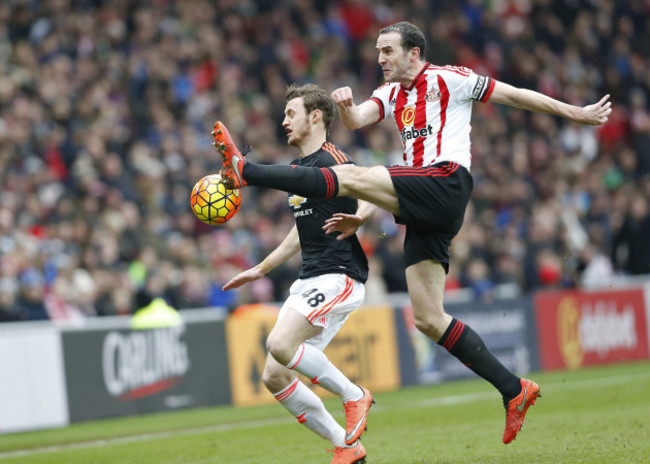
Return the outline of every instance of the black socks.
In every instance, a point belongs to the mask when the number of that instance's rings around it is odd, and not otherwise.
[[[521,390],[520,379],[501,364],[499,360],[488,350],[480,336],[473,329],[454,318],[438,343],[446,349],[474,372],[494,385],[507,402],[519,394]]]
[[[302,196],[308,198],[330,199],[338,195],[338,180],[334,172],[329,168],[308,167],[285,165],[260,165],[248,162],[244,166],[242,173],[243,177],[249,185],[273,188]]]

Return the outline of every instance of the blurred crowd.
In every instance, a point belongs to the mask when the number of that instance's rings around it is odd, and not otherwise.
[[[475,104],[472,128],[474,193],[463,228],[453,244],[448,289],[469,288],[477,298],[488,298],[499,285],[511,285],[524,293],[550,287],[563,288],[606,285],[614,276],[650,274],[650,4],[643,0],[464,0],[418,0],[379,2],[367,0],[151,0],[7,0],[0,3],[0,320],[81,320],[87,317],[132,314],[155,291],[179,309],[219,306],[230,308],[243,303],[282,301],[297,273],[299,256],[239,291],[223,292],[220,287],[239,271],[257,263],[282,240],[293,223],[285,193],[257,188],[244,189],[241,212],[223,227],[199,223],[189,208],[189,193],[196,180],[221,167],[209,134],[214,120],[221,119],[239,144],[255,146],[249,156],[263,163],[286,163],[297,156],[281,129],[286,85],[315,82],[330,91],[342,85],[352,86],[358,103],[382,82],[374,45],[380,27],[404,19],[425,30],[429,62],[467,66],[476,72],[583,107],[610,93],[614,109],[608,124],[596,128],[491,104]],[[378,212],[360,233],[372,267],[367,291],[370,298],[405,290],[402,259],[403,231],[386,212]],[[337,120],[330,137],[362,165],[402,163],[401,145],[392,121],[355,132],[346,131]]]

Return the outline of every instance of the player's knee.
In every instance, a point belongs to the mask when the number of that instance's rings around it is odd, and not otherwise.
[[[283,337],[279,337],[273,336],[273,333],[270,334],[267,340],[266,345],[268,351],[280,364],[284,365],[288,364],[291,360],[296,349],[289,344]]]
[[[414,319],[414,323],[417,329],[422,332],[426,334],[428,334],[434,327],[434,325],[430,318],[424,317],[419,317],[415,316]]]
[[[266,366],[263,372],[262,377],[262,382],[269,391],[274,392],[274,386],[277,382],[276,376],[274,370]]]
[[[263,372],[262,377],[262,381],[266,388],[272,393],[276,393],[280,391],[287,385],[292,381],[292,377],[288,375],[280,369],[279,369],[277,365],[271,365],[273,366],[267,364]]]
[[[417,329],[435,341],[438,341],[442,336],[444,332],[443,322],[443,318],[439,317],[436,313],[431,312],[426,314],[418,315],[414,315],[414,323]]]

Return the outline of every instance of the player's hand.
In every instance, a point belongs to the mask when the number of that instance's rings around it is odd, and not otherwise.
[[[335,103],[341,107],[348,107],[353,106],[353,98],[352,91],[350,87],[342,87],[335,90],[330,94]]]
[[[576,122],[592,125],[598,125],[606,123],[612,110],[610,100],[608,102],[610,95],[608,94],[603,97],[600,101],[594,104],[583,107],[581,118]]]
[[[327,235],[333,232],[340,232],[340,234],[337,238],[337,240],[342,240],[355,234],[360,226],[363,225],[364,221],[361,215],[340,213],[335,213],[332,217],[326,220],[325,224],[322,228]]]
[[[246,283],[262,278],[265,274],[259,266],[257,266],[240,273],[234,277],[227,283],[222,287],[224,291],[240,287]]]

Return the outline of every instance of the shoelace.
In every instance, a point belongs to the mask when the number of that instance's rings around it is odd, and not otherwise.
[[[352,447],[337,447],[334,449],[329,449],[325,452],[332,454],[336,453],[338,449],[339,450],[352,449],[356,447],[354,446],[350,446]]]
[[[342,451],[347,448],[345,448],[339,447],[341,448],[329,449],[328,448],[327,453],[336,455],[337,452]]]

